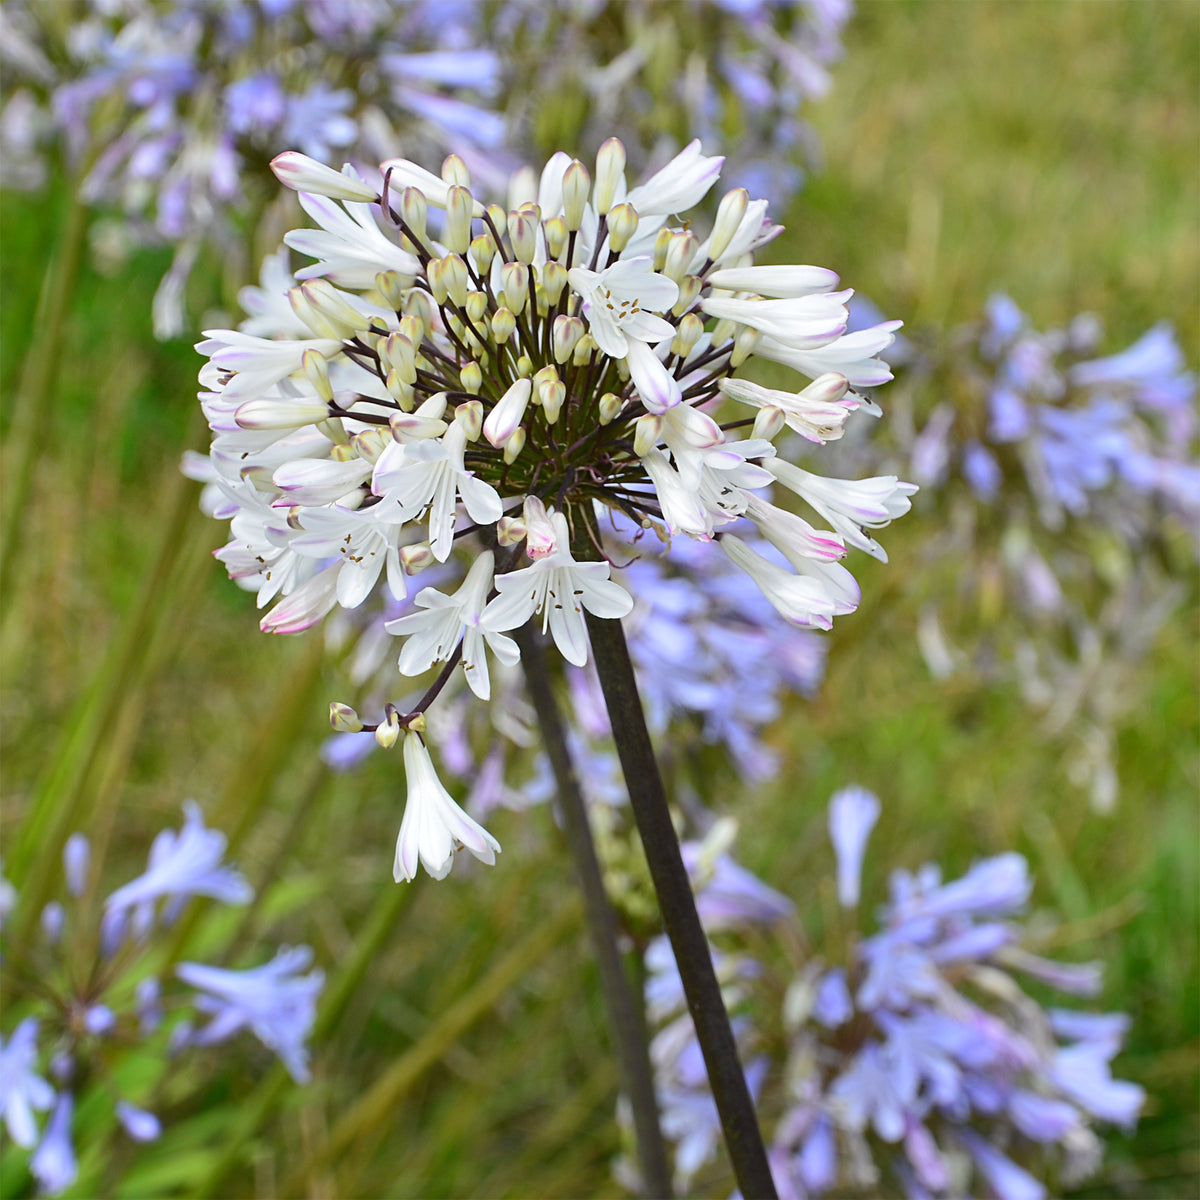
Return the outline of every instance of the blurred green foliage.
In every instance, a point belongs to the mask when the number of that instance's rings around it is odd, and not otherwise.
[[[262,939],[312,942],[331,979],[311,1088],[292,1089],[256,1042],[210,1077],[198,1069],[169,1075],[161,1094],[165,1138],[137,1155],[90,1146],[75,1193],[146,1197],[172,1194],[358,1196],[611,1196],[616,1084],[598,990],[572,893],[573,877],[547,811],[496,815],[489,824],[506,849],[494,870],[463,863],[442,885],[422,880],[397,894],[389,868],[405,790],[398,761],[378,754],[356,775],[332,778],[317,762],[326,701],[340,684],[310,635],[295,640],[260,637],[254,607],[206,557],[224,532],[193,513],[196,488],[174,482],[181,448],[202,445],[193,402],[198,359],[184,342],[158,346],[150,336],[150,300],[166,256],[144,253],[106,277],[85,266],[74,293],[54,401],[36,415],[36,457],[0,618],[5,744],[1,832],[7,857],[35,794],[70,789],[78,823],[111,844],[105,884],[125,878],[189,795],[234,837],[231,853],[262,893],[235,933],[237,962],[263,961]],[[1087,308],[1104,316],[1112,351],[1164,316],[1175,321],[1190,362],[1200,361],[1200,9],[1194,3],[867,2],[852,25],[830,98],[811,112],[828,160],[794,204],[779,257],[832,266],[886,311],[917,325],[974,318],[993,289],[1004,289],[1044,328]],[[1196,1099],[1200,1046],[1196,579],[1183,618],[1163,633],[1119,737],[1120,804],[1104,818],[1064,782],[1060,753],[1016,694],[931,681],[914,642],[923,525],[919,511],[886,533],[891,565],[858,562],[865,604],[832,633],[827,682],[813,703],[795,702],[771,736],[785,757],[778,783],[754,793],[729,779],[720,803],[741,820],[741,860],[797,900],[817,941],[826,908],[813,882],[829,875],[824,803],[835,788],[855,780],[878,791],[885,811],[868,858],[865,897],[881,896],[887,870],[935,859],[957,872],[976,857],[1016,847],[1029,857],[1037,877],[1036,906],[1062,916],[1053,948],[1065,957],[1106,961],[1105,1007],[1133,1014],[1133,1038],[1117,1069],[1152,1093],[1136,1135],[1115,1140],[1105,1169],[1080,1195],[1182,1196],[1200,1187]],[[5,429],[45,265],[55,251],[68,205],[65,186],[49,197],[2,196],[5,285],[0,314]],[[193,283],[192,311],[220,306],[216,270]],[[58,846],[49,846],[36,871],[56,875]],[[7,1168],[0,1176],[3,1195],[26,1186]],[[103,1119],[81,1111],[82,1144]]]

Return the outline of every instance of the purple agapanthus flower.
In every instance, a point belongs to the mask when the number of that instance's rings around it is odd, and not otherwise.
[[[706,844],[686,843],[685,853],[744,1061],[754,1063],[754,1094],[762,1100],[769,1159],[780,1197],[817,1197],[839,1188],[880,1192],[886,1178],[907,1196],[978,1195],[968,1181],[999,1197],[1034,1200],[1048,1193],[1038,1174],[1057,1156],[1075,1179],[1098,1166],[1101,1155],[1094,1124],[1132,1125],[1146,1097],[1138,1085],[1112,1078],[1111,1064],[1128,1029],[1128,1017],[1042,1008],[1024,991],[1016,973],[1043,961],[1018,949],[1023,932],[1019,919],[1032,887],[1021,856],[1008,853],[975,863],[962,877],[945,881],[934,866],[893,874],[890,901],[879,910],[879,930],[840,949],[841,962],[826,963],[818,947],[810,947],[789,984],[777,977],[769,957],[749,955],[743,947],[761,948],[770,929],[779,929],[782,945],[806,945],[786,904],[755,904],[761,886],[741,867],[734,876],[703,870],[703,863],[728,863],[728,834],[714,833]],[[667,1139],[674,1146],[677,1182],[690,1190],[721,1191],[710,1161],[713,1142],[711,1102],[670,950],[656,942],[647,957],[647,1006],[656,1030],[651,1050]],[[879,802],[862,788],[835,795],[829,816],[845,909],[857,909],[860,863]],[[732,878],[742,905],[721,900]],[[785,995],[779,1016],[773,1018],[768,997]],[[770,1062],[768,1049],[782,1045],[787,1051]]]

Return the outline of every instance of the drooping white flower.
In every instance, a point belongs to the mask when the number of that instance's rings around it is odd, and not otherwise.
[[[753,579],[773,606],[789,621],[799,626],[826,629],[832,628],[832,618],[835,614],[835,605],[825,589],[815,580],[793,574],[760,555],[734,534],[722,534],[719,539],[721,548],[730,559]]]
[[[494,557],[491,551],[485,551],[473,563],[461,587],[450,597],[431,587],[421,589],[414,603],[423,610],[386,622],[387,633],[408,637],[398,658],[401,674],[412,676],[424,673],[434,662],[447,660],[462,637],[462,665],[470,688],[482,701],[490,699],[490,683],[484,643],[504,664],[512,666],[521,658],[516,644],[511,638],[481,625],[481,619],[493,581]]]
[[[812,347],[798,347],[785,340],[766,333],[760,340],[754,352],[761,357],[790,366],[814,380],[829,372],[836,372],[847,377],[852,388],[876,387],[894,378],[887,364],[877,356],[894,341],[895,331],[904,323],[900,321],[886,321],[867,329],[846,333],[830,341]]]
[[[438,779],[425,744],[416,733],[407,733],[404,738],[404,763],[407,782],[407,800],[396,847],[393,874],[396,882],[414,879],[420,862],[434,879],[442,879],[451,871],[457,851],[463,847],[485,864],[492,865],[501,848],[495,839],[457,805]]]
[[[819,444],[842,438],[847,417],[861,404],[858,397],[848,393],[848,381],[845,376],[831,372],[817,379],[797,394],[763,387],[748,380],[726,379],[721,382],[721,390],[733,399],[760,408],[774,408],[780,410],[787,425],[806,439]]]
[[[631,612],[633,600],[628,592],[610,579],[610,568],[608,562],[577,562],[571,555],[569,529],[564,514],[554,512],[551,517],[556,533],[556,545],[553,552],[537,560],[529,567],[500,576],[495,580],[499,594],[485,609],[482,622],[485,629],[500,631],[518,628],[537,612],[542,614],[544,632],[548,627],[563,658],[581,667],[587,662],[587,639],[583,609],[600,618],[619,618]]]
[[[829,521],[848,543],[886,563],[887,556],[881,545],[864,532],[864,528],[882,528],[909,510],[912,504],[908,498],[918,490],[916,485],[900,481],[896,476],[882,476],[859,480],[841,480],[815,475],[775,457],[764,462],[765,467],[776,479],[798,495]]]

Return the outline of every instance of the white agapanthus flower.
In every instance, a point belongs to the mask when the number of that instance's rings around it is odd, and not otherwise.
[[[444,687],[466,684],[483,700],[491,696],[488,653],[510,667],[519,656],[510,632],[533,621],[571,664],[589,660],[587,618],[623,618],[635,603],[605,549],[605,512],[660,533],[718,542],[789,622],[823,629],[859,604],[858,585],[841,561],[850,547],[884,554],[869,533],[907,510],[913,486],[894,479],[841,482],[798,469],[777,455],[774,440],[787,427],[818,444],[838,438],[856,411],[879,412],[859,391],[891,378],[881,355],[899,322],[847,334],[846,291],[834,273],[818,266],[756,265],[753,258],[780,230],[743,188],[725,194],[708,234],[680,218],[715,185],[723,162],[693,143],[646,182],[629,187],[622,144],[611,138],[597,155],[594,173],[561,152],[540,173],[515,176],[503,206],[474,190],[464,162],[451,155],[437,174],[401,158],[381,163],[379,188],[348,167],[339,173],[291,151],[273,164],[319,228],[290,232],[286,245],[312,259],[293,274],[275,257],[259,288],[247,290],[248,325],[206,333],[201,400],[215,437],[207,466],[189,462],[189,473],[207,480],[206,509],[231,521],[232,540],[218,555],[241,585],[257,592],[268,632],[302,631],[336,607],[354,608],[384,587],[410,610],[388,622],[405,676],[442,668],[417,707],[366,727],[348,705],[333,706],[337,729],[371,729],[385,747],[404,737],[409,799],[397,854],[396,878],[412,878],[420,861],[439,878],[461,845],[489,863],[499,847],[440,786],[417,722]],[[745,377],[756,355],[796,369],[796,384],[767,388]],[[788,489],[833,528],[820,528],[780,504]],[[436,571],[436,586],[413,587],[405,579]],[[752,544],[741,535],[748,518],[764,540]],[[445,210],[434,232],[429,207]]]

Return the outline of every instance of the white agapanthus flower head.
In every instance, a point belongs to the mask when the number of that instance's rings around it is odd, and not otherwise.
[[[411,878],[419,861],[440,878],[463,845],[489,862],[497,846],[440,794],[417,719],[458,672],[479,698],[490,698],[489,655],[511,667],[520,655],[508,632],[535,621],[569,663],[584,665],[590,655],[585,617],[620,619],[634,607],[604,548],[608,516],[644,530],[719,543],[792,625],[823,628],[858,605],[858,584],[840,561],[850,546],[883,556],[868,533],[907,510],[913,487],[891,477],[855,482],[812,475],[778,459],[774,439],[789,427],[817,445],[838,437],[855,410],[879,411],[854,389],[891,379],[881,358],[898,321],[847,335],[847,290],[823,267],[754,265],[754,255],[781,231],[743,188],[726,193],[706,237],[682,219],[717,183],[722,162],[694,142],[648,180],[630,190],[621,143],[608,140],[593,171],[563,153],[513,179],[504,205],[474,192],[465,163],[451,155],[437,174],[402,158],[385,161],[376,180],[332,170],[291,151],[271,164],[321,230],[293,231],[285,242],[313,260],[291,277],[274,257],[259,289],[247,289],[253,331],[208,330],[200,398],[214,435],[209,461],[188,469],[208,482],[207,508],[231,520],[232,540],[218,555],[241,585],[257,592],[267,632],[297,632],[385,587],[392,604],[406,600],[407,579],[429,569],[439,585],[419,587],[408,611],[386,625],[403,642],[397,664],[405,676],[444,666],[418,706],[369,726],[344,704],[333,709],[336,729],[372,729],[385,747],[404,737],[411,784],[396,877]],[[744,376],[760,353],[798,371],[793,388],[765,388]],[[768,499],[779,482],[834,528],[821,529]],[[457,591],[444,586],[450,570],[463,580]]]

